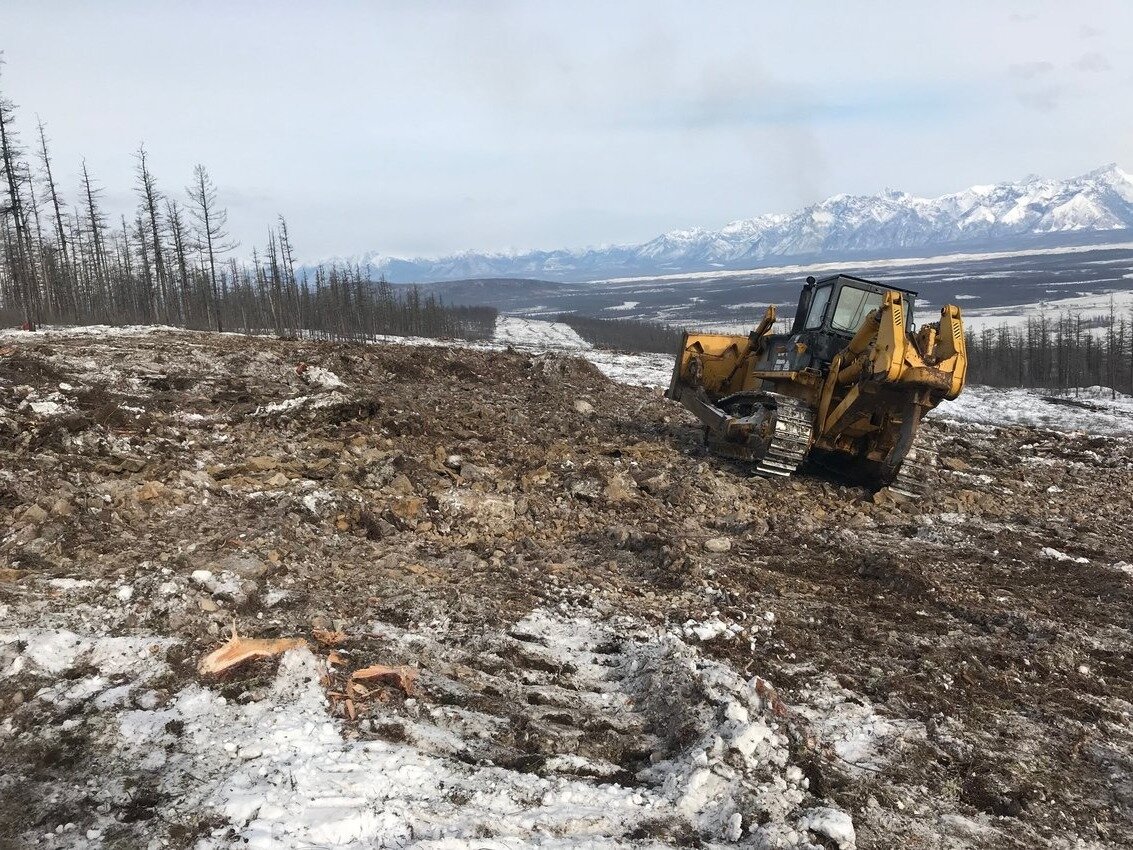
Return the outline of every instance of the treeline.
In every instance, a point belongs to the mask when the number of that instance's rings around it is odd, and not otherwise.
[[[498,311],[491,306],[448,306],[431,294],[423,296],[417,287],[393,287],[382,277],[376,284],[356,266],[353,271],[332,266],[328,269],[320,267],[315,272],[313,286],[299,286],[300,301],[306,301],[309,306],[299,308],[304,320],[297,325],[307,331],[331,338],[345,340],[366,340],[383,335],[432,337],[436,338],[457,337],[472,340],[491,339],[494,335]]]
[[[65,196],[42,121],[28,139],[16,128],[16,106],[0,92],[0,323],[33,328],[41,324],[166,324],[188,328],[295,336],[312,334],[344,339],[362,339],[384,334],[483,338],[491,335],[496,318],[493,308],[448,307],[432,295],[423,297],[415,288],[399,294],[383,281],[373,282],[361,269],[333,267],[298,271],[288,225],[282,215],[267,230],[264,246],[250,250],[250,260],[236,259],[226,211],[206,167],[197,164],[183,193],[169,193],[158,182],[143,144],[134,152],[136,211],[112,220],[103,203],[103,191],[84,160],[78,186]]]
[[[1112,306],[1107,315],[1089,317],[1068,313],[1052,316],[1042,314],[1019,327],[985,328],[978,332],[969,330],[966,335],[969,355],[969,380],[974,383],[1005,387],[1027,387],[1054,390],[1069,390],[1077,387],[1104,386],[1125,394],[1133,394],[1133,316],[1119,315]]]
[[[633,352],[651,352],[675,355],[680,346],[681,331],[663,323],[643,320],[599,318],[570,314],[563,314],[555,317],[554,321],[568,325],[590,344],[600,347]]]

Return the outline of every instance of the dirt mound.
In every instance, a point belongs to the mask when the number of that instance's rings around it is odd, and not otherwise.
[[[670,805],[656,821],[628,815],[600,835],[627,842],[765,841],[764,846],[834,845],[847,811],[861,847],[1117,846],[1133,829],[1131,638],[1125,616],[1133,602],[1128,516],[1133,505],[1133,460],[1127,440],[930,421],[925,428],[943,463],[935,493],[913,504],[813,476],[771,483],[704,454],[695,421],[656,392],[614,384],[585,361],[559,355],[431,347],[355,346],[165,332],[135,337],[22,339],[0,358],[0,572],[2,767],[0,846],[51,833],[50,846],[159,834],[176,847],[239,832],[238,816],[212,798],[177,808],[168,770],[155,760],[116,783],[98,781],[120,738],[123,706],[150,716],[181,705],[157,740],[172,764],[191,753],[175,724],[191,722],[187,687],[223,695],[232,706],[255,706],[281,687],[274,661],[257,662],[221,682],[200,683],[195,663],[238,623],[242,635],[307,638],[324,659],[313,630],[342,634],[334,649],[347,664],[408,664],[421,668],[419,695],[381,684],[362,699],[330,698],[347,740],[411,743],[448,763],[492,764],[549,781],[644,789]],[[713,664],[755,687],[784,763],[745,767],[729,749],[725,705],[702,675],[682,678],[643,648],[667,646],[683,665]],[[663,790],[670,780],[687,792],[698,747],[712,776],[727,773],[732,809]],[[551,652],[550,622],[591,632],[587,647]]]

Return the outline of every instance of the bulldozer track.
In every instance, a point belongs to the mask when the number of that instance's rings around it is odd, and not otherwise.
[[[757,461],[754,471],[759,474],[772,477],[787,477],[794,473],[805,458],[810,446],[814,415],[810,408],[797,399],[777,394],[769,394],[776,400],[776,416],[775,429],[769,449],[763,457]]]
[[[928,447],[924,442],[923,433],[918,433],[896,476],[888,488],[893,492],[909,499],[918,499],[928,494],[939,471],[939,459],[937,451]]]
[[[805,404],[793,398],[775,393],[762,393],[761,398],[773,401],[776,409],[775,428],[768,450],[761,456],[748,445],[717,438],[709,428],[705,432],[705,445],[715,454],[751,464],[753,473],[768,477],[786,477],[791,475],[802,462],[809,451],[813,426],[813,411]]]

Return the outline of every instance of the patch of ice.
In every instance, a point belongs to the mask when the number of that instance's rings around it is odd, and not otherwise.
[[[856,850],[856,833],[850,816],[838,810],[825,807],[818,807],[808,811],[800,818],[799,825],[800,830],[806,830],[833,840],[841,850]]]
[[[1069,555],[1051,547],[1043,547],[1039,552],[1040,557],[1051,560],[1077,563],[1080,564],[1088,564],[1090,560],[1084,557],[1076,557]]]
[[[53,589],[63,591],[68,591],[91,587],[95,586],[96,582],[92,580],[80,580],[69,578],[53,578],[48,581],[48,586]]]
[[[848,766],[862,770],[878,770],[886,758],[897,755],[903,740],[917,741],[925,739],[923,724],[884,716],[877,711],[870,701],[841,686],[832,678],[827,676],[818,681],[818,687],[803,691],[796,711],[808,721],[823,741],[832,745],[835,754]]]
[[[344,403],[350,400],[346,396],[339,392],[335,391],[331,391],[314,399],[310,406],[313,408],[322,408],[337,404]]]
[[[727,623],[715,615],[703,621],[688,620],[681,627],[682,636],[687,639],[695,639],[702,642],[708,641],[721,637],[729,639],[742,631],[742,627],[733,623]]]
[[[20,410],[28,410],[39,416],[56,416],[66,413],[72,409],[67,403],[66,397],[60,391],[54,391],[42,397],[32,394],[18,406]]]
[[[278,402],[273,402],[261,407],[257,408],[254,414],[258,416],[294,411],[304,406],[309,402],[309,396],[300,396]]]
[[[6,675],[13,675],[31,665],[33,669],[49,674],[58,674],[86,662],[96,668],[102,676],[120,675],[146,665],[161,664],[164,650],[176,642],[172,639],[149,636],[84,636],[68,630],[26,629],[0,634],[0,644],[24,645]]]
[[[304,380],[328,390],[344,387],[345,383],[334,373],[324,368],[316,366],[309,366],[302,374]]]
[[[38,401],[28,403],[28,405],[33,412],[38,415],[45,416],[59,415],[66,412],[69,408],[65,405],[54,401]]]
[[[325,513],[324,506],[334,503],[335,497],[327,491],[317,490],[303,496],[302,503],[306,509],[316,516],[321,516]]]

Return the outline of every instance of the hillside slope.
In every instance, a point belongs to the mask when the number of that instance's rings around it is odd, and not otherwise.
[[[1122,845],[1133,828],[1130,633],[1124,616],[1133,604],[1128,523],[1133,476],[1128,439],[948,421],[924,426],[946,465],[934,495],[911,505],[814,477],[771,483],[703,455],[697,423],[654,390],[614,383],[585,361],[554,352],[341,345],[145,330],[126,333],[10,335],[0,340],[0,770],[0,846],[53,848],[291,846],[358,847],[773,847],[1098,848]],[[235,627],[246,637],[301,640],[305,646],[211,678],[196,667]]]

